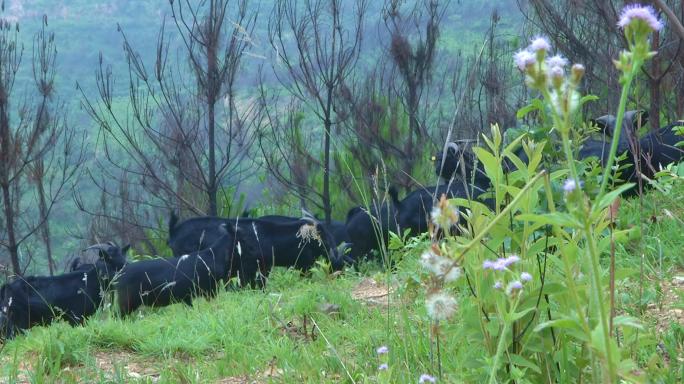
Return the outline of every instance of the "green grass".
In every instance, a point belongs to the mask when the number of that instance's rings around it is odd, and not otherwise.
[[[423,372],[438,376],[441,361],[442,382],[480,382],[487,374],[484,348],[476,319],[480,311],[470,296],[465,279],[460,279],[454,289],[459,301],[458,314],[440,328],[439,355],[435,340],[430,337],[431,325],[424,306],[424,290],[417,260],[422,244],[407,252],[389,275],[373,263],[361,266],[362,273],[349,270],[341,276],[331,276],[317,268],[306,278],[293,271],[275,269],[266,291],[223,291],[213,300],[197,299],[193,308],[180,304],[158,309],[145,308],[122,320],[107,309],[100,311],[82,327],[71,327],[64,323],[35,328],[5,345],[0,355],[1,382],[64,383],[108,383],[129,382],[190,383],[255,381],[292,383],[351,382],[416,382]],[[665,323],[653,309],[662,307],[666,311],[684,307],[681,290],[674,300],[662,290],[675,274],[684,275],[684,224],[680,219],[684,217],[684,187],[680,186],[667,197],[652,191],[643,200],[643,209],[637,199],[624,201],[620,210],[619,226],[642,225],[643,239],[630,242],[616,250],[618,312],[637,316],[646,328],[638,334],[627,333],[620,335],[622,341],[638,340],[632,354],[641,371],[663,382],[677,383],[683,371],[684,327],[676,322]],[[389,307],[353,298],[354,288],[368,279],[376,280],[378,287],[392,286]],[[375,349],[386,344],[390,349],[389,356],[378,356]],[[377,371],[378,364],[389,363],[389,371]]]

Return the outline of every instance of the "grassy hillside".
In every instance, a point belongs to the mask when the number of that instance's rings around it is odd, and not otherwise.
[[[180,304],[157,310],[145,309],[122,321],[107,308],[79,328],[57,323],[49,328],[38,327],[6,344],[0,353],[2,382],[119,383],[301,383],[370,382],[415,383],[424,372],[439,377],[439,360],[443,376],[438,383],[483,382],[488,374],[482,340],[473,321],[479,314],[464,278],[452,288],[459,300],[455,317],[441,325],[439,348],[430,332],[432,325],[426,313],[418,256],[428,243],[420,242],[392,254],[398,261],[394,272],[386,273],[377,264],[364,264],[339,276],[328,275],[322,268],[315,269],[308,278],[293,271],[275,270],[266,291],[224,291],[213,301],[197,300],[193,308]],[[617,313],[635,316],[644,326],[636,341],[628,334],[621,335],[622,343],[632,346],[637,366],[634,371],[637,376],[649,375],[653,382],[678,383],[684,373],[684,223],[684,186],[680,185],[668,197],[654,191],[643,198],[643,207],[638,199],[623,201],[619,214],[619,227],[643,225],[643,238],[617,249]],[[377,355],[376,348],[387,345],[390,354]],[[388,370],[377,369],[383,363],[388,363]]]

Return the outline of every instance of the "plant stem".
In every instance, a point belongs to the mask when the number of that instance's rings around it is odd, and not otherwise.
[[[592,280],[591,293],[595,301],[598,311],[601,326],[603,334],[603,339],[606,356],[608,372],[608,382],[612,382],[615,378],[616,372],[614,367],[610,345],[610,335],[608,317],[605,312],[604,300],[601,288],[601,270],[599,262],[599,256],[596,244],[596,240],[592,231],[592,224],[590,220],[590,216],[583,198],[579,203],[583,212],[582,216],[583,220],[583,236],[587,242],[590,260],[590,272]],[[563,148],[572,177],[579,187],[579,179],[575,166],[568,133],[571,128],[567,125],[562,130],[560,128]],[[615,138],[619,135],[615,135],[609,156],[609,165],[615,155],[616,143]],[[603,182],[607,181],[607,172],[604,176]],[[622,114],[624,114],[624,105],[622,105]],[[566,119],[562,124],[568,124]],[[596,200],[600,200],[600,193]],[[627,84],[623,89],[627,88]],[[591,333],[587,336],[591,337]]]
[[[606,192],[609,176],[611,174],[619,141],[622,131],[622,126],[627,99],[629,93],[630,87],[636,73],[640,68],[643,61],[639,61],[635,60],[632,67],[632,71],[625,74],[624,82],[621,93],[615,125],[607,162],[605,165],[600,189],[595,201],[600,201]]]
[[[453,268],[460,264],[458,264],[468,251],[469,251],[484,238],[495,225],[497,225],[500,220],[506,217],[509,212],[513,209],[522,198],[526,196],[529,189],[536,184],[539,179],[547,173],[544,169],[536,175],[528,183],[508,205],[488,223],[488,225],[469,242],[454,262],[451,267],[446,273],[448,273]]]
[[[497,346],[496,354],[494,356],[493,364],[491,369],[489,378],[488,383],[491,384],[496,383],[496,376],[497,368],[499,363],[500,357],[503,353],[505,347],[506,339],[506,334],[507,334],[509,325],[508,316],[502,316],[503,326],[499,339]],[[509,314],[514,314],[520,299],[520,294],[518,294],[510,309]],[[501,310],[500,313],[504,313]]]

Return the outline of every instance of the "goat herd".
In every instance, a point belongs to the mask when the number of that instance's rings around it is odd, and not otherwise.
[[[440,196],[467,198],[480,195],[491,187],[489,179],[477,165],[473,155],[454,143],[450,143],[433,158],[438,176],[451,182],[413,191],[400,200],[396,191],[390,187],[391,201],[374,205],[369,208],[356,207],[349,210],[345,223],[334,221],[327,225],[310,216],[299,218],[276,216],[228,218],[196,217],[181,222],[173,212],[169,221],[168,244],[173,251],[173,257],[127,262],[128,246],[122,248],[111,242],[93,245],[87,249],[99,254],[94,261],[84,262],[77,258],[70,266],[71,272],[56,276],[18,276],[0,288],[0,337],[11,338],[18,332],[39,324],[47,324],[56,319],[63,319],[72,324],[81,323],[96,311],[109,291],[115,291],[118,311],[124,316],[142,305],[159,307],[180,301],[192,306],[193,296],[214,296],[220,286],[219,281],[237,277],[241,286],[263,286],[272,266],[294,267],[304,271],[311,268],[319,256],[325,256],[336,271],[371,254],[388,241],[389,231],[400,233],[408,228],[412,236],[426,231],[435,199]],[[684,153],[674,145],[681,139],[673,133],[673,128],[681,123],[671,124],[635,140],[634,128],[638,120],[644,125],[647,116],[644,112],[630,111],[626,115],[618,151],[630,153],[625,161],[633,165],[622,178],[633,182],[637,177],[636,168],[646,177],[651,177],[659,165],[682,160]],[[589,139],[579,149],[579,158],[596,157],[605,164],[608,146],[606,141]],[[611,136],[615,129],[615,117],[604,116],[593,121],[605,135]],[[492,207],[493,201],[485,198],[484,203]],[[524,161],[524,153],[520,150],[518,154]]]

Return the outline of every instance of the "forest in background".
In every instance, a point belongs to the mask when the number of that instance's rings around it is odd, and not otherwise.
[[[139,253],[163,254],[166,222],[172,209],[185,217],[205,214],[236,215],[249,208],[256,214],[297,214],[303,206],[321,218],[343,220],[348,209],[364,203],[390,183],[405,192],[434,180],[430,155],[443,145],[451,129],[451,139],[475,139],[493,123],[523,130],[534,123],[534,113],[519,122],[515,115],[529,95],[510,56],[538,33],[548,34],[561,54],[588,67],[584,91],[600,97],[583,111],[587,117],[613,113],[617,104],[618,76],[611,61],[624,43],[615,22],[622,2],[541,0],[376,2],[350,1],[204,1],[193,18],[195,2],[141,1],[13,1],[3,3],[3,68],[18,68],[6,102],[15,151],[5,151],[4,171],[7,194],[0,197],[4,207],[0,227],[0,263],[15,271],[43,272],[62,269],[64,260],[87,244],[104,239],[133,244]],[[652,127],[681,117],[684,106],[681,83],[684,58],[680,41],[668,27],[652,41],[659,54],[641,75],[647,84],[630,105],[650,110]],[[206,44],[189,44],[198,30],[220,55],[213,62]],[[209,24],[204,18],[211,6],[226,11]],[[12,54],[12,40],[24,51],[19,63]],[[681,16],[681,3],[669,0],[668,4]]]

